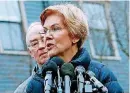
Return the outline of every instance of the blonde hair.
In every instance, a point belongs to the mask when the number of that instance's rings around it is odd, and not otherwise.
[[[79,38],[80,40],[77,44],[79,49],[88,35],[88,26],[87,19],[85,15],[82,10],[75,6],[71,4],[64,4],[62,5],[58,5],[50,6],[43,11],[40,16],[41,22],[43,26],[44,24],[44,23],[47,17],[48,16],[57,12],[58,13],[62,15],[63,15],[65,24],[69,32],[72,36],[75,36]]]

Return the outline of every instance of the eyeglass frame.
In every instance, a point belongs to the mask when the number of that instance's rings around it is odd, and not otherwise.
[[[44,43],[45,39],[45,36],[40,38],[42,38],[43,39],[38,39],[37,42],[38,43],[37,46],[36,46],[32,44],[31,45],[31,41],[30,44],[28,44],[28,48],[30,48],[37,49],[39,46],[39,42]],[[47,34],[43,32],[39,32],[40,35],[42,36],[43,34]]]
[[[60,31],[66,28],[65,27],[59,27],[53,30],[52,29],[48,29],[49,28],[43,27],[44,28],[44,31],[43,32],[39,32],[39,33],[42,36],[44,33],[45,35],[49,33],[50,34],[50,33],[52,34],[56,32]],[[38,40],[38,44],[37,47],[35,47],[30,44],[27,46],[35,49],[38,48],[39,45],[39,40]],[[45,38],[46,36],[44,36],[44,38],[41,40],[40,41],[42,41],[42,44],[45,41]],[[45,30],[45,29],[47,29]],[[43,40],[43,41],[42,40]]]

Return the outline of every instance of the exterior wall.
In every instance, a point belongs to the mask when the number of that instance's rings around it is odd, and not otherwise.
[[[124,38],[125,35],[128,35],[128,20],[126,20],[126,17],[128,17],[128,2],[126,1],[127,2],[119,1],[112,1],[111,3],[110,1],[109,9],[110,7],[111,17],[113,18],[111,18],[114,28],[114,32],[116,32],[115,34],[119,33],[119,37],[121,40],[121,44],[123,41],[123,47],[127,47],[126,49],[127,53],[129,51],[128,48],[129,48],[128,45],[128,39]],[[105,64],[110,70],[114,73],[123,89],[124,89],[125,93],[129,93],[129,78],[128,74],[129,76],[129,70],[128,72],[129,66],[129,59],[127,55],[122,51],[121,47],[117,41],[118,40],[116,36],[116,40],[118,48],[119,54],[121,58],[120,60],[114,60],[106,59],[108,60],[98,59],[94,59],[97,60]],[[89,41],[86,40],[84,46],[85,47],[87,48],[90,54],[92,54],[91,52],[91,48],[90,48],[91,46],[89,45]],[[104,45],[99,45],[102,46]]]
[[[26,14],[28,26],[33,22],[38,21],[40,21],[40,18],[39,17],[41,12],[42,12],[44,5],[42,1],[26,1],[24,2],[25,6]]]
[[[27,77],[29,77],[30,74],[29,69],[30,71],[29,64],[30,58],[27,56],[10,55],[5,55],[7,54],[3,55],[0,55],[0,92],[3,93],[13,93],[13,92],[19,84],[23,82]]]
[[[117,37],[117,41],[119,37],[121,43],[123,43],[123,47],[122,45],[121,47],[118,41],[118,47],[121,58],[121,60],[117,61],[113,61],[107,62],[107,66],[108,64],[110,69],[111,68],[112,70],[118,78],[119,81],[125,92],[128,93],[129,91],[129,82],[128,84],[129,78],[129,70],[128,72],[129,66],[128,56],[126,56],[126,55],[122,50],[122,48],[126,50],[127,52],[129,51],[128,47],[129,49],[128,42],[128,37],[125,36],[128,35],[128,18],[127,20],[128,16],[129,8],[127,7],[129,7],[128,3],[129,3],[128,1],[122,2],[124,1],[117,2],[113,2],[115,1],[111,2],[111,15],[115,24],[114,23],[115,31],[116,29],[118,35],[120,36]]]
[[[128,35],[128,20],[126,20],[126,17],[128,17],[128,4],[127,0],[126,2],[121,1],[117,2],[118,1],[112,1],[111,3],[110,1],[110,6],[109,6],[111,14],[112,19],[111,19],[113,23],[115,34],[119,33],[119,37],[121,40],[121,44],[123,41],[123,47],[127,47],[124,49],[128,52],[129,51],[128,48],[129,48],[128,45],[128,39],[124,38],[125,35]],[[128,72],[129,66],[129,59],[127,55],[123,52],[121,48],[123,48],[119,45],[118,41],[117,43],[119,54],[121,58],[120,60],[111,60],[109,59],[105,60],[101,59],[94,59],[97,60],[105,64],[110,69],[111,69],[117,78],[119,82],[123,89],[124,89],[125,93],[129,93],[129,78],[128,74],[129,76],[129,70]],[[89,45],[89,41],[85,41],[84,48],[85,46],[88,50],[91,55],[91,51],[90,47],[92,46]],[[118,40],[116,36],[116,41]],[[99,45],[102,46],[104,45]]]
[[[18,86],[20,84],[26,79],[29,77],[35,64],[35,60],[34,62],[27,53],[18,53],[18,52],[16,53],[13,51],[9,52],[8,54],[8,52],[4,52],[0,53],[0,67],[1,65],[0,72],[0,93],[13,93],[14,91]],[[39,18],[39,16],[41,12],[43,9],[43,3],[39,1],[40,2],[31,2],[25,1],[27,2],[22,2],[22,5],[25,5],[21,7],[26,10],[21,11],[24,12],[25,12],[26,16],[23,16],[23,17],[28,20],[23,20],[27,22],[27,26],[24,27],[28,27],[24,29],[21,30],[24,30],[28,28],[29,24],[35,21],[40,21]],[[27,31],[22,31],[22,33],[26,32]],[[23,39],[24,41],[25,39],[25,35]],[[15,42],[14,40],[13,42]],[[21,14],[22,16],[22,13]],[[21,26],[22,28],[22,25]]]

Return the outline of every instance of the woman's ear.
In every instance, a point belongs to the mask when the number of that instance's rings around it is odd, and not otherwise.
[[[77,43],[80,39],[79,38],[75,36],[76,37],[72,37],[72,42],[73,44]]]

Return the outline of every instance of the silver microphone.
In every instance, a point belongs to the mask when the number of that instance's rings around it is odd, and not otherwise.
[[[61,73],[64,78],[65,83],[64,81],[65,85],[64,86],[65,89],[65,92],[63,93],[71,93],[70,89],[71,85],[71,80],[74,76],[74,68],[72,64],[70,63],[64,63],[61,68]]]
[[[42,74],[44,78],[44,93],[51,93],[53,80],[54,78],[57,74],[57,67],[56,63],[50,60],[47,60],[49,61],[45,63],[42,67]]]
[[[89,77],[90,82],[92,82],[96,88],[97,88],[103,93],[108,93],[108,89],[99,81],[94,77],[95,74],[91,71],[87,71],[86,73]]]
[[[57,91],[58,93],[62,93],[62,87],[61,89],[62,84],[61,83],[61,77],[60,76],[59,65],[57,70],[58,78],[58,86]]]
[[[45,85],[44,89],[45,93],[50,93],[52,84],[52,71],[47,71],[46,73],[44,85]]]
[[[83,93],[84,85],[84,80],[83,73],[85,73],[85,68],[82,66],[80,65],[75,68],[75,72],[77,75],[77,81],[78,93]]]

